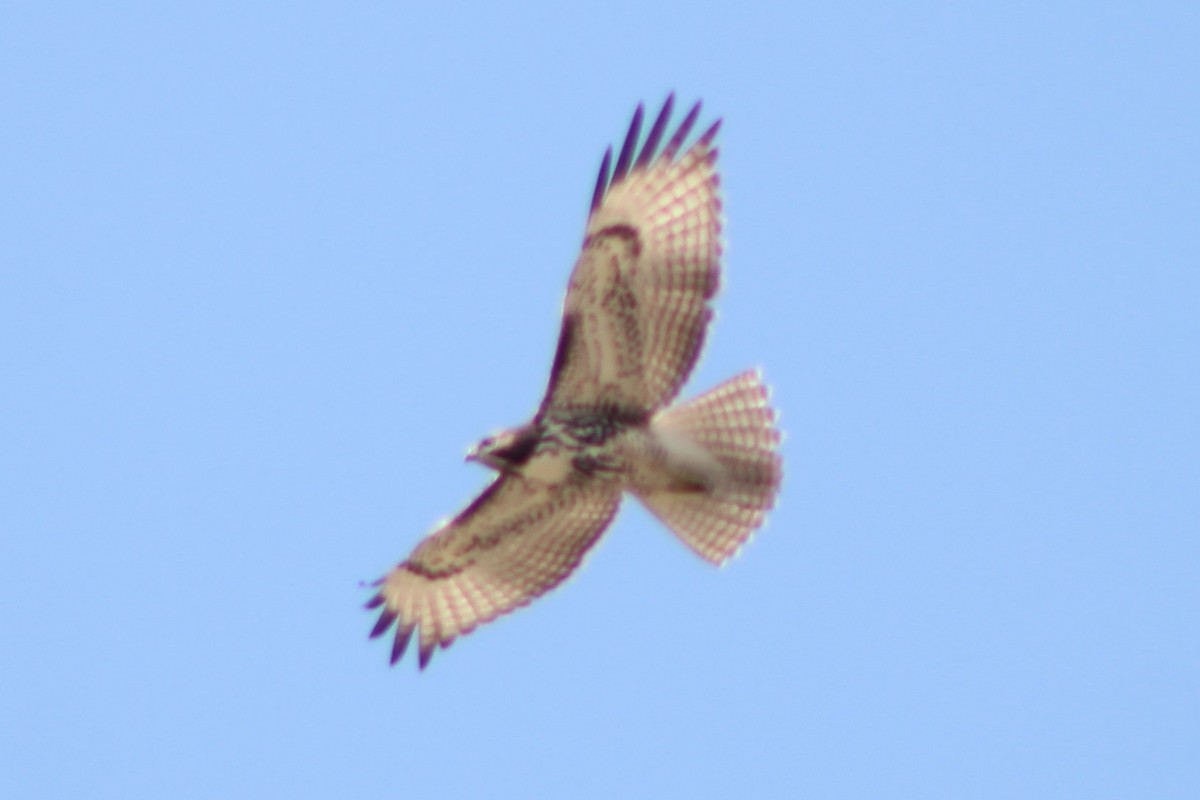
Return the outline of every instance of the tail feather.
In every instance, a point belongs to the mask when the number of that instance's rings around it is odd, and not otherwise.
[[[774,503],[782,477],[782,463],[777,451],[781,438],[773,409],[768,404],[768,391],[756,369],[737,376],[692,400],[658,414],[651,427],[666,452],[667,469],[689,477],[671,487],[646,487],[636,493],[649,510],[698,555],[718,565],[733,555],[762,523]]]

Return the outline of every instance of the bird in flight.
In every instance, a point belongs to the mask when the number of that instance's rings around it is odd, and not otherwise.
[[[762,523],[776,496],[781,482],[780,436],[764,385],[756,369],[746,372],[687,402],[671,406],[702,351],[720,278],[721,212],[714,142],[720,120],[682,151],[701,109],[697,102],[661,148],[674,104],[670,95],[639,148],[644,108],[639,104],[614,166],[611,146],[603,156],[579,257],[566,290],[561,330],[545,396],[531,422],[483,439],[467,457],[497,471],[494,480],[468,507],[418,544],[410,555],[377,582],[367,608],[381,610],[370,637],[379,637],[395,626],[390,662],[401,659],[414,633],[418,634],[419,667],[424,670],[435,650],[542,595],[565,580],[613,520],[625,491],[632,493],[692,551],[717,566],[729,559]]]

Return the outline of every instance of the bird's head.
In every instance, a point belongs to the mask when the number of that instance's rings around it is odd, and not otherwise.
[[[510,472],[518,470],[528,461],[533,454],[538,441],[538,432],[534,426],[527,425],[506,430],[485,438],[467,453],[466,460],[475,461],[502,472]]]

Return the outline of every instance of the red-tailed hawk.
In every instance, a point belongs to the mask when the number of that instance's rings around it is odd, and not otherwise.
[[[417,630],[420,668],[425,668],[435,648],[529,602],[565,580],[612,521],[625,491],[631,492],[694,552],[716,565],[728,560],[761,524],[781,485],[780,437],[758,372],[746,372],[687,403],[669,407],[697,362],[712,313],[710,303],[719,285],[721,214],[714,140],[721,122],[714,123],[682,156],[678,156],[700,112],[698,102],[658,153],[673,108],[671,95],[639,148],[643,109],[639,104],[610,178],[612,148],[603,157],[579,258],[565,295],[562,327],[544,399],[531,422],[483,440],[467,457],[496,470],[499,476],[466,509],[421,542],[409,556],[376,584],[378,591],[366,606],[382,612],[370,636],[377,637],[397,625],[390,661],[397,662]]]

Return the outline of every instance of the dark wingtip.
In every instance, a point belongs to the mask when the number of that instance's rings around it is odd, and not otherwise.
[[[382,594],[375,594],[363,607],[368,610],[374,609],[383,604],[384,600]]]
[[[652,127],[635,165],[635,169],[641,169],[646,167],[652,162],[661,140],[672,112],[675,95],[672,91],[667,97],[661,110]]]
[[[591,211],[596,211],[599,207],[607,190],[609,177],[609,168],[611,163],[612,153],[611,145],[606,151],[601,164],[595,187],[591,205]]]
[[[395,665],[404,655],[413,632],[414,628],[402,626],[398,628],[394,639],[389,661],[390,665]]]
[[[639,102],[610,177],[610,169],[613,165],[611,147],[606,149],[595,186],[590,209],[593,213],[600,207],[609,188],[624,180],[631,171],[648,167],[654,160],[660,143],[666,131],[673,109],[676,94],[672,91],[667,97],[645,141],[639,151],[637,142],[644,116],[644,106]],[[662,151],[662,158],[672,161],[679,152],[698,119],[702,105],[698,100],[692,107]],[[723,121],[719,119],[707,129],[698,142],[704,145],[710,144],[716,136]]]
[[[698,141],[705,146],[710,145],[717,135],[721,127],[723,120],[719,118],[708,128]]]
[[[698,101],[691,109],[677,130],[668,143],[663,152],[664,158],[671,159],[676,155],[681,148],[684,141],[690,133],[699,115],[701,108],[701,103]]]
[[[397,616],[397,612],[390,609],[385,608],[369,635],[369,638],[377,638],[387,631],[395,621]]]
[[[427,646],[422,645],[419,650],[419,670],[424,671],[431,660],[434,649],[434,646],[432,643]]]
[[[636,109],[628,131],[621,149],[613,174],[611,183],[615,185],[625,178],[633,161],[634,154],[640,132],[644,114],[644,107],[640,102]]]

